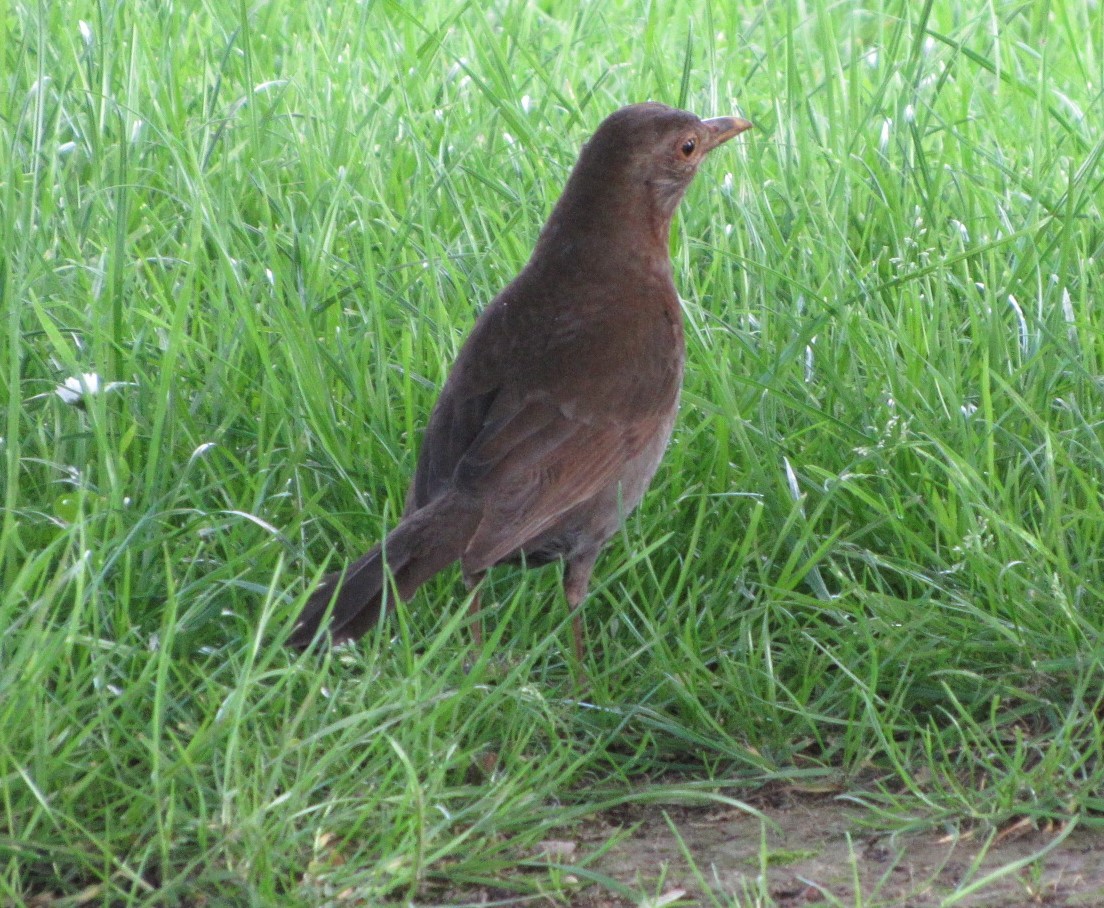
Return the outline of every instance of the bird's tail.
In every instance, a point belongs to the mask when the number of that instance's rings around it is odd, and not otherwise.
[[[336,643],[359,638],[377,624],[386,598],[390,593],[388,575],[393,576],[399,597],[408,600],[419,587],[437,573],[460,558],[478,523],[478,514],[456,495],[446,495],[424,507],[405,516],[384,541],[345,569],[327,575],[309,598],[288,641],[288,646],[303,649],[313,641],[328,613],[330,638]]]

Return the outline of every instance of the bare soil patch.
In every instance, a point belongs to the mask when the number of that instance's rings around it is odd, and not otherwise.
[[[830,796],[776,792],[753,803],[771,823],[736,808],[643,806],[621,809],[600,817],[580,838],[578,851],[586,854],[621,830],[636,828],[590,867],[646,894],[648,905],[756,905],[764,890],[779,908],[834,904],[912,908],[951,905],[973,908],[1035,906],[1104,906],[1104,833],[1078,828],[1057,844],[1061,829],[1039,830],[1026,823],[1011,826],[994,838],[936,832],[896,835],[872,832],[862,824],[863,809]],[[639,903],[593,889],[581,893],[572,904],[580,908],[618,908]]]

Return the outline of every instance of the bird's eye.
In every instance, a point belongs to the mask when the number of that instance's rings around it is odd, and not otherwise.
[[[696,147],[696,139],[692,137],[685,140],[681,147],[682,154],[686,157],[690,157],[693,153]]]

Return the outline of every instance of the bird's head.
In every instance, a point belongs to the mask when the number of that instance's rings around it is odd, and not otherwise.
[[[587,144],[580,158],[578,167],[588,166],[593,162],[611,178],[648,187],[654,191],[656,200],[665,214],[671,215],[705,157],[715,148],[753,126],[749,121],[734,117],[721,117],[703,120],[692,113],[653,102],[625,106],[608,117]]]
[[[703,120],[692,113],[655,102],[646,102],[623,107],[606,118],[583,148],[564,193],[563,201],[582,221],[587,218],[581,212],[591,207],[593,215],[611,214],[630,220],[646,217],[664,238],[674,212],[702,161],[712,150],[752,126],[749,121],[736,117],[721,117]]]

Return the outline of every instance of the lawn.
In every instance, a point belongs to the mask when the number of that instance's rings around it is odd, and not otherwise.
[[[770,821],[762,792],[827,797],[871,830],[998,839],[1006,829],[1037,829],[1042,852],[1104,817],[1104,315],[1096,307],[1104,246],[1104,5],[1071,1],[675,3],[122,2],[11,2],[0,19],[0,904],[286,906],[526,902],[636,904],[664,882],[619,878],[603,860],[618,817],[699,805]],[[673,274],[683,300],[689,356],[679,425],[652,489],[599,561],[586,607],[588,689],[578,687],[558,569],[495,571],[484,593],[486,642],[474,648],[459,571],[446,571],[357,646],[298,655],[281,645],[314,582],[375,542],[397,520],[430,407],[473,317],[522,266],[584,140],[612,109],[640,99],[751,119],[757,128],[710,155],[672,228]],[[743,885],[710,896],[720,906],[785,904],[769,884],[767,844]],[[846,904],[882,905],[878,893],[856,891]]]

